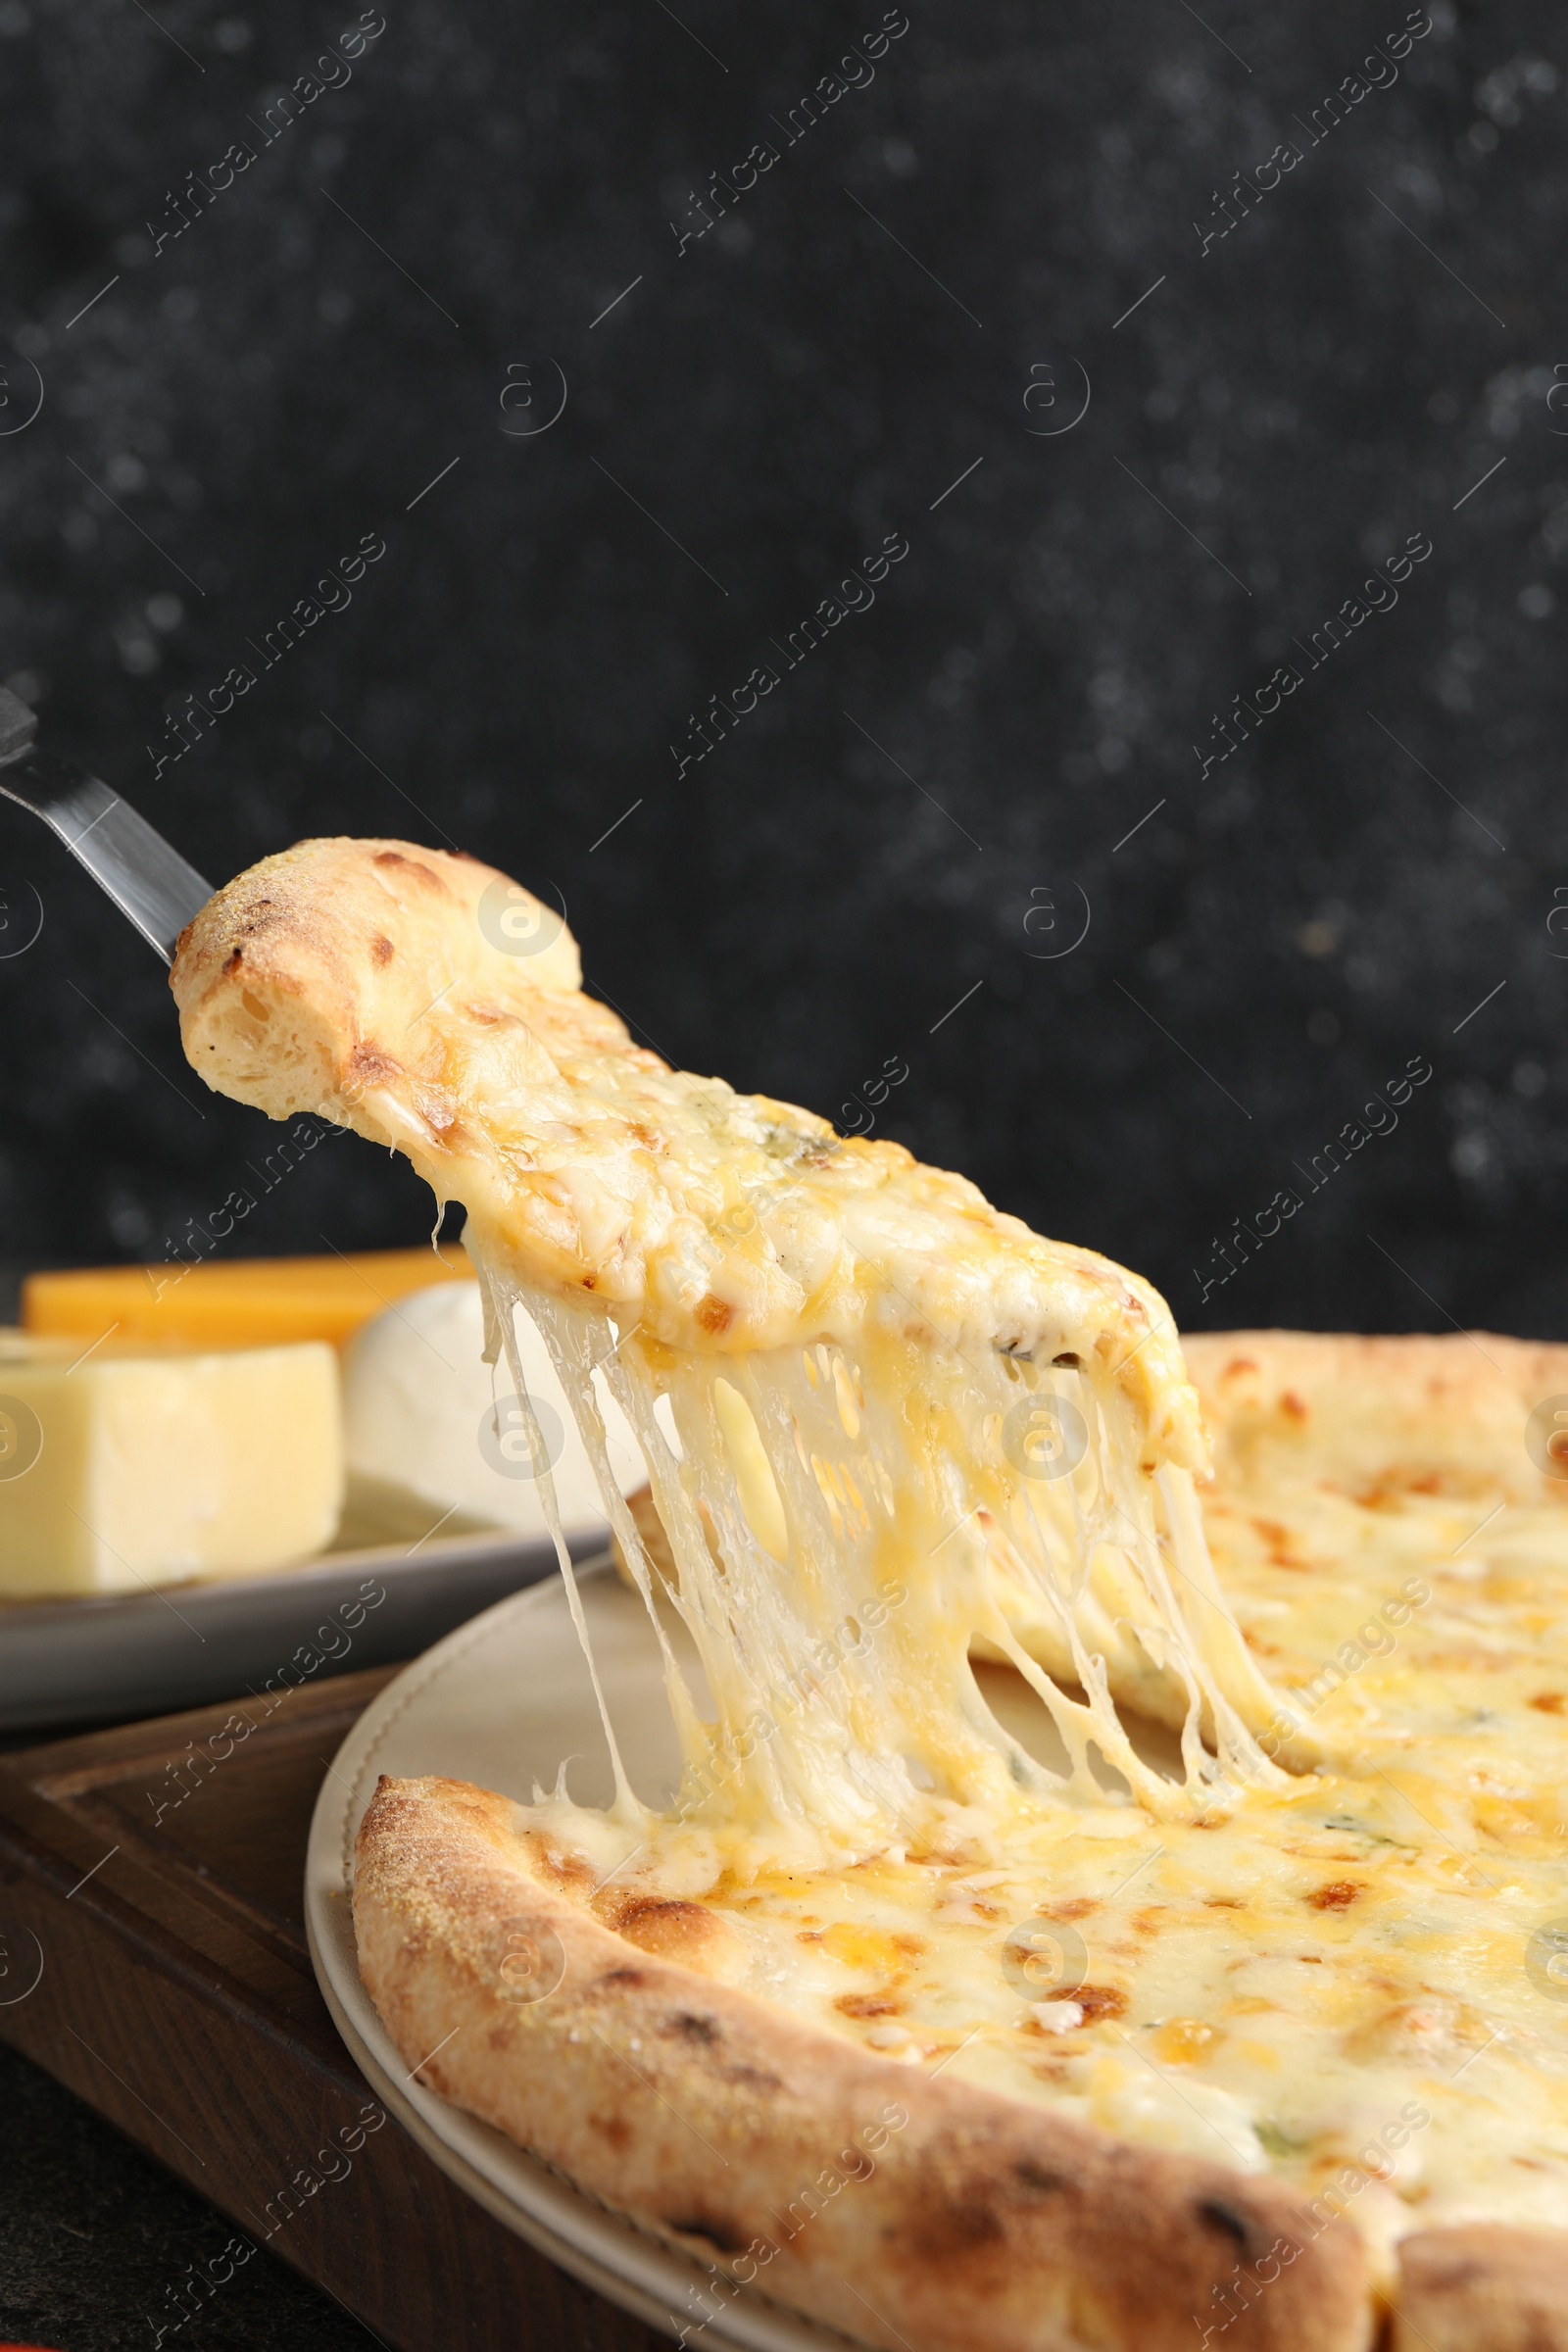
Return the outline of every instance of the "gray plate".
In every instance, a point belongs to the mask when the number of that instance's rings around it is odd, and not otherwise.
[[[432,1518],[431,1506],[356,1485],[338,1547],[302,1567],[246,1578],[161,1588],[133,1594],[0,1604],[0,1734],[97,1723],[182,1708],[416,1656],[467,1619],[557,1569],[553,1544],[457,1521],[466,1532],[418,1533]],[[570,1532],[573,1556],[603,1552],[604,1529]],[[401,1518],[396,1542],[355,1541],[369,1532],[390,1535]]]

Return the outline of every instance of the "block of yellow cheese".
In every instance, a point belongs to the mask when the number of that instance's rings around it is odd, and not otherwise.
[[[339,1373],[335,1351],[322,1343],[207,1352],[124,1348],[111,1341],[84,1357],[79,1345],[0,1330],[0,1596],[8,1599],[138,1592],[188,1579],[235,1577],[298,1563],[331,1542],[343,1504],[344,1457]]]
[[[346,1254],[80,1269],[31,1274],[23,1286],[22,1323],[30,1334],[77,1338],[81,1345],[103,1338],[151,1344],[218,1348],[261,1347],[316,1339],[341,1346],[366,1322],[408,1294],[435,1283],[472,1277],[461,1246],[449,1246],[446,1263],[425,1248]]]

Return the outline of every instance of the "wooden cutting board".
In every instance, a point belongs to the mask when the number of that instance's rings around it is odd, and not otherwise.
[[[339,2039],[316,1984],[305,1937],[302,1873],[316,1792],[341,1740],[396,1669],[372,1669],[290,1691],[270,1716],[255,1698],[39,1745],[0,1758],[0,2034],[224,2212],[249,2245],[265,2244],[346,2305],[396,2352],[652,2352],[663,2339],[558,2270],[453,2184],[379,2105]],[[240,1740],[222,1727],[237,1712],[255,1727]],[[169,2324],[221,2283],[170,2308]]]

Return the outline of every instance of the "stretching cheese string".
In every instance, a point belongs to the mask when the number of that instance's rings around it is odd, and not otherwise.
[[[867,1327],[857,1360],[829,1342],[727,1355],[679,1351],[631,1333],[615,1343],[603,1308],[537,1292],[481,1256],[481,1280],[539,1460],[541,1494],[611,1751],[618,1815],[642,1827],[652,1820],[630,1789],[610,1718],[512,1332],[518,1306],[538,1325],[571,1406],[610,1518],[653,1624],[685,1770],[674,1815],[796,1866],[839,1866],[876,1852],[1000,1844],[1007,1825],[1062,1794],[1108,1802],[1093,1750],[1155,1815],[1192,1814],[1249,1785],[1286,1785],[1248,1728],[1277,1718],[1277,1699],[1250,1662],[1213,1575],[1188,1472],[1158,1473],[1175,1588],[1156,1528],[1154,1483],[1141,1471],[1133,1409],[1112,1384],[993,1353],[988,1362]],[[593,1381],[599,1371],[636,1433],[678,1571],[668,1597],[692,1642],[716,1716],[703,1720],[658,1605],[664,1592],[613,1477]],[[1047,1707],[1068,1756],[1065,1776],[1035,1762],[991,1712],[969,1660],[977,1639],[1010,1662]],[[1182,1692],[1182,1779],[1169,1781],[1139,1754],[1115,1709],[1107,1659],[1127,1678]],[[1081,1461],[1030,1476],[1006,1442],[1007,1417],[1028,1397],[1086,1430]],[[663,1398],[676,1436],[672,1446],[656,1409]]]

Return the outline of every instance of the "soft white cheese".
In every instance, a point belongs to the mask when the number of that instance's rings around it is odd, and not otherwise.
[[[479,1288],[473,1281],[442,1284],[402,1299],[357,1333],[343,1364],[349,1469],[408,1490],[426,1500],[530,1536],[548,1533],[537,1463],[514,1403],[515,1382],[505,1361],[496,1373],[483,1361],[484,1332]],[[533,1400],[564,1527],[573,1536],[605,1526],[605,1512],[594,1474],[558,1376],[532,1325],[520,1319],[517,1338],[526,1389]],[[624,1494],[647,1483],[641,1453],[612,1398],[600,1392],[613,1472]]]

